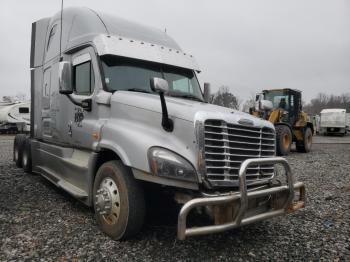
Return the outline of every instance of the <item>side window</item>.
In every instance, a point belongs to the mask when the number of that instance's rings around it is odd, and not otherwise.
[[[93,93],[95,80],[94,79],[94,75],[91,61],[88,61],[74,66],[73,72],[74,74],[74,90],[76,94],[81,95],[89,95]]]
[[[172,86],[174,91],[177,91],[187,93],[193,93],[191,84],[189,80],[190,79],[183,78],[181,79],[179,79],[172,82]]]
[[[19,107],[19,113],[23,114],[28,113],[29,113],[29,108],[27,107]]]

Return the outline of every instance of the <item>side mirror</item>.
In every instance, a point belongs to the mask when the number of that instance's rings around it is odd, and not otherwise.
[[[73,93],[72,80],[72,67],[70,62],[62,61],[64,62],[59,62],[59,92],[60,94],[69,95]]]
[[[263,93],[257,93],[255,98],[255,102],[254,109],[255,111],[259,111],[263,110],[261,106],[261,102],[264,98],[264,97]]]
[[[204,97],[204,101],[208,103],[209,103],[210,99],[211,92],[210,91],[210,83],[204,83],[204,95],[203,93]]]
[[[269,110],[273,109],[273,105],[271,101],[267,100],[263,100],[259,101],[261,102],[261,109],[265,111],[269,111]]]
[[[164,95],[165,92],[166,94],[169,90],[168,82],[166,80],[159,78],[151,78],[150,81],[151,89],[155,92],[159,93],[161,103],[162,113],[162,123],[161,123],[164,130],[168,132],[172,132],[174,127],[174,123],[173,123],[172,119],[169,118],[168,113],[167,107]]]
[[[167,80],[160,78],[153,77],[155,78],[151,78],[150,83],[152,91],[160,93],[167,93],[169,90],[169,88]]]

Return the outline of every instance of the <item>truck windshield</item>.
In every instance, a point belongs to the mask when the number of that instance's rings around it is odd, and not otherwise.
[[[203,101],[203,98],[198,81],[195,74],[192,70],[172,66],[149,62],[113,56],[103,56],[101,58],[105,79],[105,83],[109,91],[116,91],[120,90],[141,92],[150,93],[155,93],[151,90],[150,83],[150,79],[154,77],[162,78],[168,81],[169,87],[169,91],[168,96],[179,97],[195,100]]]
[[[275,91],[271,92],[265,92],[264,97],[265,100],[268,100],[272,102],[273,104],[273,108],[281,108],[287,110],[288,110],[289,103],[288,98],[288,94],[286,94],[282,91]]]

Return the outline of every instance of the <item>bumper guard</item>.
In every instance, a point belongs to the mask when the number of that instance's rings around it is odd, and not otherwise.
[[[184,204],[179,213],[178,218],[178,224],[177,235],[179,240],[184,240],[188,236],[202,235],[206,234],[222,232],[248,224],[283,214],[292,212],[305,206],[305,185],[301,182],[297,182],[293,184],[293,175],[290,167],[288,163],[284,158],[278,157],[274,157],[272,158],[255,158],[245,160],[241,165],[239,172],[239,193],[235,193],[226,195],[210,197],[196,198],[191,200]],[[236,216],[232,218],[232,222],[216,225],[205,226],[199,227],[187,228],[186,224],[187,216],[191,210],[197,207],[221,205],[232,203],[239,200],[240,204],[240,207]],[[280,164],[284,167],[287,178],[287,185],[272,187],[271,188],[247,192],[246,173],[248,167],[257,164]],[[266,212],[248,217],[244,217],[245,214],[248,208],[248,201],[255,198],[272,195],[283,192],[287,194],[287,198],[282,207],[278,209],[272,209]],[[294,191],[299,189],[299,199],[295,201],[294,198]]]

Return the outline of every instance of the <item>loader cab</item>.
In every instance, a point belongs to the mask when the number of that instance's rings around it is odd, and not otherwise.
[[[272,102],[273,106],[273,110],[282,109],[285,113],[284,122],[288,122],[292,125],[296,122],[302,109],[301,96],[301,92],[297,90],[291,89],[277,89],[273,90],[263,90],[264,99]]]

